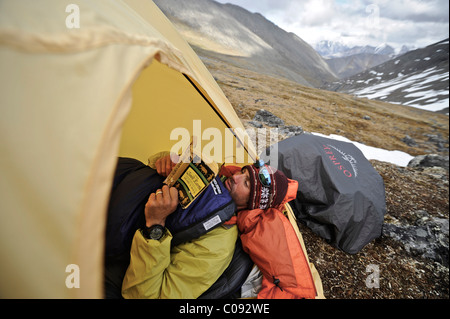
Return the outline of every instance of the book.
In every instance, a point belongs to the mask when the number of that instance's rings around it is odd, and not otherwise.
[[[219,165],[204,155],[196,153],[192,141],[190,145],[180,157],[178,162],[164,181],[169,187],[175,187],[178,191],[179,203],[183,209],[187,208],[206,188],[217,175],[219,171]]]

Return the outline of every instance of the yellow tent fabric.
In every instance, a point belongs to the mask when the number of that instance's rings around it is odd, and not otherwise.
[[[145,162],[148,156],[160,150],[169,150],[177,141],[169,138],[174,128],[185,128],[194,134],[194,120],[200,120],[202,133],[208,128],[217,128],[223,133],[227,127],[243,128],[232,107],[201,61],[151,0],[105,1],[77,0],[74,6],[73,1],[55,0],[25,1],[0,1],[0,105],[1,109],[0,124],[0,298],[102,298],[104,232],[107,203],[117,156],[130,156]],[[243,129],[235,135],[243,144],[249,161],[255,158],[255,152]],[[226,151],[213,154],[225,161]],[[201,138],[206,141],[212,137],[205,133]]]

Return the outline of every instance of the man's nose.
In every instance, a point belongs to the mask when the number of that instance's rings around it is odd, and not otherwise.
[[[232,177],[234,182],[237,183],[242,179],[243,174],[241,173],[236,173],[238,174],[234,174]]]

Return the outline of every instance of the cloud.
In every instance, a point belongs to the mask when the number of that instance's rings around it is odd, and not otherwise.
[[[311,26],[318,26],[329,25],[333,21],[335,8],[334,4],[332,0],[311,0],[302,2],[297,2],[291,1],[289,9],[285,12],[286,16],[285,19],[288,20],[295,17],[298,22],[302,25],[306,27]]]
[[[313,45],[321,40],[330,40],[339,41],[352,45],[371,45],[375,46],[386,43],[398,48],[405,44],[410,46],[421,47],[443,40],[449,36],[449,0],[310,0],[217,0],[221,2],[231,2],[243,7],[252,12],[259,12],[268,19],[287,31],[296,33],[300,38]]]
[[[389,1],[380,4],[380,14],[385,17],[394,20],[406,20],[416,22],[448,22],[449,18],[449,4],[448,0],[428,0],[424,1],[410,0],[398,0],[396,1]]]

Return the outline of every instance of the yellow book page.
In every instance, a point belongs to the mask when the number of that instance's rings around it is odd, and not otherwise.
[[[193,197],[197,196],[205,186],[204,182],[202,180],[197,174],[190,166],[185,172],[181,178],[183,181],[188,187]]]

